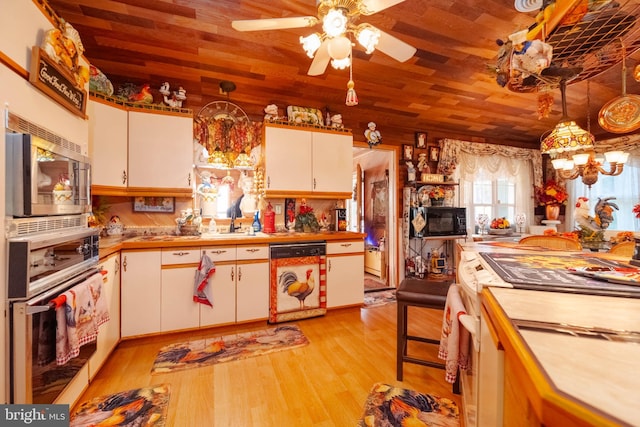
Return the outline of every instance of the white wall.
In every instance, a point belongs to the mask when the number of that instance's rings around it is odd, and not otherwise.
[[[5,139],[5,113],[7,109],[44,128],[82,146],[85,155],[88,151],[88,122],[82,118],[73,114],[36,89],[20,75],[15,73],[0,60],[0,109],[2,113],[1,138],[3,148]],[[31,0],[2,0],[0,15],[0,58],[7,58],[12,63],[23,69],[28,71],[30,66],[31,48],[35,45],[39,46],[44,33],[53,26]],[[7,319],[3,315],[0,319],[0,329],[2,335],[0,345],[0,384],[7,384],[7,345]],[[0,275],[2,282],[0,289],[0,298],[6,310],[7,304],[6,238],[4,233],[0,233]],[[0,218],[5,218],[5,152],[4,147],[0,152]],[[8,399],[6,387],[0,387],[0,402],[6,403]]]

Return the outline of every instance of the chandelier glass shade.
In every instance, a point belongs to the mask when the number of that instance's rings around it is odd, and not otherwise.
[[[594,138],[592,134],[578,126],[575,121],[568,119],[564,119],[558,123],[552,131],[541,141],[541,150],[543,154],[560,154],[564,152],[572,152],[594,148]]]
[[[308,57],[313,58],[324,41],[328,40],[327,48],[331,61],[331,65],[336,69],[344,69],[351,64],[351,41],[347,35],[352,34],[359,43],[365,50],[367,54],[371,54],[377,45],[380,37],[380,31],[366,22],[357,26],[351,23],[346,11],[344,8],[337,7],[330,9],[322,19],[322,23],[323,33],[314,33],[305,37],[301,36],[299,40]]]
[[[564,179],[574,179],[581,177],[583,183],[590,187],[597,181],[599,174],[610,176],[616,176],[621,174],[630,153],[619,151],[612,151],[604,153],[604,158],[597,157],[593,151],[590,152],[574,154],[571,159],[565,158],[557,158],[552,160],[553,167],[557,170],[560,176]],[[604,167],[605,160],[609,165],[608,169]]]

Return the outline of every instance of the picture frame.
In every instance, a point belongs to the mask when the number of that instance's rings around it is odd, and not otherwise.
[[[144,212],[167,213],[174,213],[175,209],[175,197],[144,197],[140,196],[134,198],[133,203],[133,212]]]
[[[433,146],[429,148],[429,161],[436,162],[438,162],[439,161],[440,149],[441,148]]]
[[[415,132],[415,146],[416,148],[420,148],[422,149],[427,148],[427,132]]]
[[[412,145],[405,145],[407,144],[403,145],[403,152],[402,159],[405,161],[409,161],[413,160],[413,156],[414,148]]]

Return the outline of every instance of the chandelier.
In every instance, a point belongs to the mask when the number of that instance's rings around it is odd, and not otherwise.
[[[323,41],[328,41],[325,45],[328,53],[331,58],[331,65],[336,69],[345,69],[351,65],[351,52],[352,42],[348,36],[353,35],[368,54],[372,53],[377,45],[380,37],[380,31],[366,22],[355,26],[352,21],[354,16],[358,16],[360,12],[357,8],[336,6],[330,6],[327,1],[328,11],[321,3],[319,10],[321,16],[323,33],[314,33],[305,37],[301,36],[299,40],[308,57],[313,58],[318,50],[323,45]]]
[[[561,79],[560,85],[562,100],[562,111],[563,115],[560,122],[556,126],[541,142],[541,153],[550,155],[553,168],[558,171],[559,176],[564,179],[574,179],[581,177],[583,183],[590,188],[598,180],[598,174],[616,176],[622,173],[624,165],[630,154],[622,151],[611,151],[604,153],[604,158],[600,155],[596,155],[594,148],[595,139],[590,132],[590,117],[587,117],[588,130],[584,130],[573,121],[567,117],[566,98],[566,79]],[[589,102],[590,98],[589,83],[587,81],[587,110],[589,116]],[[605,160],[610,164],[607,170],[604,166]]]

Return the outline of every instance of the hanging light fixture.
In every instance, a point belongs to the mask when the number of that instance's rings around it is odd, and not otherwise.
[[[313,33],[305,37],[300,35],[299,40],[308,57],[313,58],[323,42],[327,41],[327,50],[331,60],[331,65],[336,69],[344,69],[350,65],[351,42],[347,36],[353,34],[368,55],[373,53],[379,41],[381,34],[380,30],[367,23],[356,25],[353,22],[361,12],[357,4],[353,2],[340,2],[320,0],[318,7],[322,22],[323,33]]]
[[[594,148],[595,139],[590,131],[590,89],[589,84],[587,80],[587,131],[580,128],[574,121],[567,119],[566,110],[566,98],[565,94],[566,82],[563,78],[561,85],[563,119],[542,142],[541,147],[542,154],[550,154],[553,167],[557,170],[560,177],[564,179],[574,179],[581,177],[583,183],[590,188],[598,180],[598,174],[616,176],[622,173],[624,165],[628,158],[629,154],[621,151],[612,151],[604,153],[604,159],[597,157]],[[609,169],[602,168],[605,160],[609,163]]]
[[[208,158],[208,163],[213,167],[219,169],[229,169],[230,167],[228,158],[224,152],[218,147],[212,153]]]

